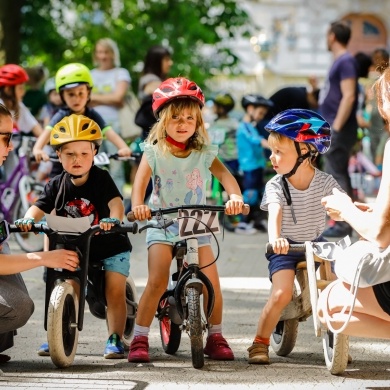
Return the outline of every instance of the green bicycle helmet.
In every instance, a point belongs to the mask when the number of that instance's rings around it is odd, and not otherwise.
[[[56,74],[55,79],[55,84],[57,92],[59,92],[62,90],[75,87],[82,84],[87,84],[89,88],[93,88],[93,80],[90,72],[88,68],[84,65],[80,63],[72,63],[64,66],[59,69]]]

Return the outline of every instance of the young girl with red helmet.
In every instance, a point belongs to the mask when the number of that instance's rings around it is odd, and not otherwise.
[[[217,157],[217,147],[210,145],[201,110],[204,104],[204,94],[196,83],[182,77],[166,79],[154,92],[152,109],[157,120],[144,144],[144,153],[134,181],[132,196],[132,209],[137,220],[151,219],[151,209],[188,204],[206,204],[206,182],[211,179],[211,172],[222,184],[231,199],[226,204],[227,214],[239,214],[242,210],[243,200],[240,189],[235,179]],[[146,240],[148,247],[148,282],[139,303],[134,334],[128,357],[129,362],[150,362],[149,353],[148,334],[160,298],[167,287],[174,243],[178,240],[176,223],[170,231],[155,229],[148,229]],[[215,291],[215,304],[210,319],[207,342],[204,353],[214,360],[234,360],[234,355],[222,333],[222,297],[216,263],[203,270],[212,283]],[[209,236],[199,237],[199,255],[200,267],[212,263],[214,259]],[[153,192],[148,205],[144,205],[144,194],[151,176],[154,187],[158,181],[159,188]]]
[[[29,78],[26,71],[18,65],[14,64],[7,64],[0,67],[0,103],[4,104],[11,112],[14,118],[14,128],[25,133],[31,133],[37,137],[41,134],[43,130],[36,118],[31,114],[27,107],[23,104],[22,100],[25,93],[25,84]]]

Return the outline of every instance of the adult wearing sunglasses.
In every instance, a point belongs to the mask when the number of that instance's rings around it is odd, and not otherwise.
[[[25,271],[41,266],[45,266],[51,268],[62,268],[74,271],[78,265],[78,258],[75,252],[63,249],[49,252],[43,252],[16,254],[10,254],[10,249],[6,241],[0,245],[0,365],[10,360],[10,356],[2,353],[13,346],[13,339],[17,329],[25,325],[28,320],[31,316],[34,310],[34,304],[29,295],[20,272]],[[13,148],[12,140],[13,120],[11,113],[4,105],[0,104],[0,166],[4,163],[9,153]]]

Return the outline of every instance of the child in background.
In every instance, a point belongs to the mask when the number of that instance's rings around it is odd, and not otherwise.
[[[47,80],[44,87],[48,102],[43,106],[38,119],[44,128],[48,125],[51,119],[57,111],[59,111],[63,106],[63,104],[60,95],[56,90],[55,83],[55,78],[53,77]],[[37,173],[37,180],[43,181],[48,178],[51,172],[53,164],[51,161],[41,161]],[[43,149],[45,153],[49,155],[53,149],[49,145],[45,145]]]
[[[255,125],[264,118],[270,108],[273,107],[273,103],[260,95],[253,94],[249,94],[242,97],[242,106],[245,110],[245,114],[237,130],[237,143],[239,168],[243,175],[242,183],[244,202],[250,205],[251,209],[250,213],[245,216],[241,216],[241,221],[235,229],[235,232],[239,234],[255,234],[258,229],[262,231],[266,230],[261,221],[260,211],[258,209],[259,204],[264,185],[263,181],[264,171],[266,160],[263,148],[268,148],[267,140],[258,133]]]
[[[56,89],[60,96],[65,108],[59,110],[51,119],[45,130],[38,139],[33,149],[33,153],[38,161],[42,160],[48,161],[49,157],[42,148],[49,142],[51,132],[54,126],[65,117],[74,114],[83,115],[95,121],[102,130],[103,135],[118,148],[118,155],[125,157],[131,156],[131,151],[123,139],[109,126],[108,127],[102,117],[93,109],[88,107],[93,84],[92,77],[88,68],[82,64],[76,63],[71,63],[60,68],[57,72],[55,78]],[[59,174],[63,168],[58,165],[53,163],[53,170],[52,174]]]
[[[112,226],[120,224],[124,215],[124,208],[121,195],[108,172],[93,165],[94,158],[103,139],[101,130],[96,122],[84,116],[73,114],[57,123],[51,131],[50,142],[63,166],[63,172],[50,180],[46,185],[44,191],[36,202],[27,211],[24,217],[14,223],[26,231],[30,230],[33,223],[43,218],[44,214],[53,212],[57,215],[70,218],[89,217],[91,226],[99,223],[101,228],[105,230],[110,230]],[[126,280],[129,274],[131,246],[127,234],[116,234],[108,235],[100,234],[93,237],[91,241],[90,252],[90,258],[96,261],[103,260],[105,272],[105,293],[107,304],[108,339],[104,353],[106,359],[124,358],[124,347],[121,341],[125,326],[126,318]],[[45,342],[37,353],[42,356],[49,355],[48,346]]]
[[[166,79],[153,94],[153,111],[158,121],[153,127],[145,142],[144,153],[135,178],[132,195],[132,209],[137,220],[151,219],[151,209],[157,209],[166,205],[175,206],[186,204],[205,204],[207,183],[211,178],[210,170],[223,185],[230,198],[226,205],[226,214],[237,214],[242,211],[243,201],[238,184],[227,168],[217,158],[217,147],[209,145],[208,136],[205,128],[201,109],[204,104],[204,94],[195,82],[179,77]],[[164,229],[148,229],[146,239],[148,247],[148,282],[139,303],[134,334],[128,357],[129,362],[150,362],[148,336],[161,294],[166,290],[172,258],[173,243],[178,240],[178,227],[177,223],[169,227],[170,239]],[[214,360],[234,360],[234,355],[222,333],[222,298],[217,267],[210,244],[210,236],[199,237],[199,256],[200,266],[211,265],[202,269],[213,285],[215,293],[215,305],[211,315],[207,341],[204,353]],[[148,205],[144,205],[144,195],[151,176],[153,184],[153,194]]]
[[[24,133],[30,133],[38,138],[43,131],[42,128],[35,117],[31,113],[27,107],[22,102],[25,92],[25,84],[29,79],[27,72],[21,67],[15,64],[7,64],[0,67],[0,102],[6,106],[13,116],[14,120],[14,129],[21,131]]]
[[[252,346],[248,348],[250,364],[270,364],[269,351],[270,337],[278,322],[282,311],[292,299],[296,265],[302,257],[302,253],[287,254],[290,243],[299,243],[320,240],[326,225],[326,210],[320,203],[323,197],[332,193],[333,188],[342,189],[333,177],[315,168],[312,163],[318,153],[324,154],[329,148],[331,139],[331,131],[330,126],[320,115],[313,111],[301,109],[291,109],[282,112],[273,118],[265,128],[270,133],[268,143],[272,152],[270,159],[277,175],[266,184],[265,191],[261,204],[261,208],[268,211],[268,229],[269,241],[272,245],[274,254],[266,255],[269,262],[269,276],[272,282],[272,287],[270,296],[261,314],[258,324],[256,336]]]

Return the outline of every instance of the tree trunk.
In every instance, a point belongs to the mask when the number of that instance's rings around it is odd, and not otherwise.
[[[20,35],[22,14],[21,16],[21,9],[24,3],[24,0],[0,0],[0,65],[7,63],[13,63],[17,64],[19,63],[21,48]]]

